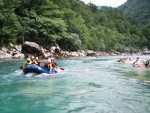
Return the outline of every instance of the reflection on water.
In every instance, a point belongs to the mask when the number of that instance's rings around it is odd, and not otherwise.
[[[23,71],[18,68],[22,65],[23,61],[10,61],[0,62],[0,110],[3,113],[24,113],[28,112],[45,113],[70,113],[74,112],[85,113],[149,113],[150,111],[150,81],[150,69],[140,68],[135,68],[130,64],[124,64],[116,62],[118,59],[123,58],[119,56],[117,57],[114,56],[112,57],[102,57],[94,58],[90,57],[82,58],[73,58],[56,60],[57,64],[58,64],[66,70],[54,75],[40,74],[42,75],[30,74],[24,76],[22,72]],[[150,59],[146,55],[145,59]],[[135,59],[134,55],[131,59]]]

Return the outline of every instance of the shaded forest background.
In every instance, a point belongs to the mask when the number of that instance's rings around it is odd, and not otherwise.
[[[62,49],[67,50],[89,49],[99,51],[110,51],[131,52],[135,52],[141,49],[146,47],[150,48],[150,25],[143,24],[142,19],[138,19],[142,21],[140,22],[135,19],[128,17],[128,13],[124,14],[119,10],[125,11],[126,7],[121,6],[119,9],[115,8],[107,7],[102,7],[99,10],[94,4],[88,3],[90,4],[85,4],[79,0],[0,0],[0,47],[7,46],[10,42],[14,44],[21,44],[25,41],[30,41],[35,42],[47,48],[51,46],[56,43],[58,43]],[[132,1],[134,0],[127,0]]]

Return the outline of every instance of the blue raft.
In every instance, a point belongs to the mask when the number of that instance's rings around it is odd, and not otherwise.
[[[47,71],[49,70],[44,68],[33,64],[34,65],[26,65],[24,69],[23,70],[24,74],[30,73],[34,72],[33,73],[39,74],[43,73],[52,74],[56,73],[56,70],[54,69],[51,71]]]

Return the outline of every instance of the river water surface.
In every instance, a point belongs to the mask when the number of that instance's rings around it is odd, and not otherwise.
[[[150,113],[150,69],[139,68],[135,68],[130,64],[124,64],[115,62],[122,57],[116,56],[118,57],[103,57],[93,58],[89,57],[81,58],[73,58],[56,60],[57,64],[62,67],[66,70],[54,75],[43,75],[29,74],[24,76],[22,71],[18,68],[22,65],[23,61],[0,61],[0,113]],[[134,59],[137,58],[133,56],[130,58]],[[150,59],[148,56],[144,59]]]

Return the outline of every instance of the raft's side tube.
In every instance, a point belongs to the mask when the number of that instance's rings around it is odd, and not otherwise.
[[[51,72],[44,68],[36,65],[26,65],[23,71],[24,71],[24,75],[25,74],[32,72],[39,74],[44,73],[50,74],[54,74],[55,72],[55,70],[52,70]]]

